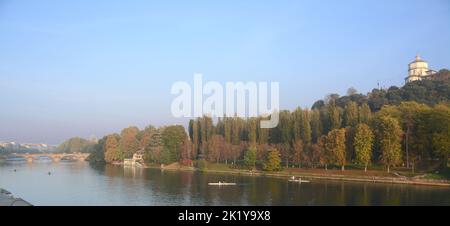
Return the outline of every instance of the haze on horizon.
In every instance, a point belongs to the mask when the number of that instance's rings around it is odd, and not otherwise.
[[[384,87],[403,85],[408,63],[419,53],[436,70],[450,67],[450,3],[446,0],[401,0],[397,1],[377,0],[362,1],[354,0],[332,1],[225,1],[136,1],[124,3],[119,1],[22,1],[2,0],[0,7],[0,140],[57,144],[73,136],[88,137],[93,134],[99,137],[134,124],[141,128],[150,124],[157,126],[176,123],[186,124],[187,119],[172,118],[169,106],[174,97],[169,91],[173,83],[180,80],[192,83],[193,73],[202,73],[205,80],[212,80],[224,83],[228,81],[280,81],[281,109],[293,109],[298,106],[309,107],[317,100],[330,93],[344,94],[349,87],[355,87],[360,93],[367,93],[379,83]]]

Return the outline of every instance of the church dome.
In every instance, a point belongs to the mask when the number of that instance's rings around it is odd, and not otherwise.
[[[427,62],[423,60],[420,56],[421,55],[416,55],[415,60],[410,63],[410,64],[418,62]]]

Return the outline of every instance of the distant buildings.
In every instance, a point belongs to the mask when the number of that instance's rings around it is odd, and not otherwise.
[[[38,151],[42,152],[55,150],[53,149],[56,147],[47,144],[41,143],[19,143],[12,141],[13,142],[5,141],[0,141],[0,148],[4,149],[4,151],[28,151],[26,150],[34,151]]]

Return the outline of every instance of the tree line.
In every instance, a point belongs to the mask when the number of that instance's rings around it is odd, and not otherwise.
[[[95,161],[119,162],[132,156],[138,150],[144,151],[146,163],[167,164],[178,162],[184,165],[192,165],[196,162],[203,161],[223,163],[233,167],[241,167],[274,171],[284,168],[299,167],[322,168],[337,167],[344,171],[347,165],[360,165],[366,170],[372,164],[382,164],[388,171],[394,166],[403,166],[412,169],[423,163],[430,161],[438,162],[441,167],[446,167],[450,152],[450,108],[449,104],[450,86],[448,81],[421,81],[408,84],[398,90],[399,96],[394,95],[396,88],[385,90],[375,90],[367,95],[358,94],[355,89],[349,89],[348,94],[342,97],[332,94],[314,104],[311,109],[298,108],[293,111],[284,110],[279,112],[279,125],[272,129],[263,129],[258,125],[263,118],[251,118],[227,117],[214,120],[206,116],[190,120],[187,130],[182,126],[169,126],[158,128],[150,126],[141,131],[136,127],[125,128],[120,134],[110,134],[101,139],[94,147],[90,160]],[[411,98],[410,90],[416,90],[423,86],[433,89],[425,91],[433,94],[424,101],[422,93],[414,93],[417,99]]]

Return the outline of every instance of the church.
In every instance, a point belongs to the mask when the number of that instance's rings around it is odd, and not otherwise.
[[[405,79],[405,82],[408,83],[414,81],[426,79],[430,79],[433,75],[437,73],[437,72],[428,68],[428,63],[422,59],[419,55],[417,55],[414,61],[411,62],[408,66],[408,75]]]

